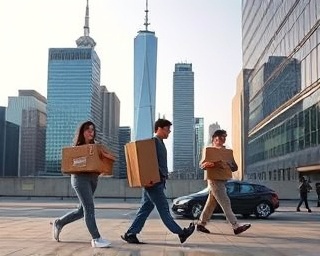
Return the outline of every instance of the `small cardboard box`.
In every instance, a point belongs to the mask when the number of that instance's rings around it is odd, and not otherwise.
[[[223,161],[218,166],[211,168],[207,168],[205,171],[204,179],[207,180],[207,179],[212,180],[227,180],[232,178],[232,174],[231,170],[229,166],[226,162],[230,162],[234,159],[233,156],[233,151],[230,149],[220,148],[208,147],[203,150],[203,153],[201,163],[208,161],[210,162],[214,162]]]
[[[154,139],[148,139],[146,140],[141,140],[133,142],[127,143],[125,146],[125,152],[127,167],[127,176],[130,187],[146,187],[151,186],[156,183],[160,181],[160,178],[158,162],[155,143]]]
[[[69,174],[73,174],[81,172],[95,172],[100,173],[104,175],[111,175],[113,174],[112,170],[114,161],[110,159],[103,157],[101,152],[104,148],[106,150],[103,145],[99,144],[88,144],[84,145],[71,147],[66,147],[62,149],[62,161],[61,168],[63,173]]]

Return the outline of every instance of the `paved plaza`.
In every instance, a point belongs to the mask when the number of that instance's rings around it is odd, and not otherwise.
[[[113,243],[110,248],[91,248],[90,243],[91,239],[83,221],[74,222],[64,227],[60,236],[61,242],[52,241],[51,227],[50,222],[76,206],[76,199],[69,199],[61,200],[54,198],[29,199],[23,198],[10,198],[0,197],[0,256],[7,256],[48,255],[62,256],[66,255],[83,256],[93,255],[98,256],[106,255],[121,256],[205,256],[209,255],[218,256],[237,255],[268,256],[272,255],[291,256],[297,255],[312,256],[320,255],[320,208],[315,207],[315,203],[311,202],[313,213],[308,213],[301,208],[302,212],[295,212],[296,201],[283,201],[278,211],[265,220],[260,220],[253,217],[246,220],[240,218],[240,222],[251,222],[252,226],[247,232],[237,236],[233,234],[231,227],[227,224],[223,215],[215,216],[207,227],[213,232],[207,235],[196,231],[184,244],[180,244],[178,237],[167,230],[157,215],[156,211],[153,212],[138,238],[147,244],[134,245],[125,243],[120,237],[126,230],[130,224],[139,205],[137,200],[130,201],[103,199],[96,200],[98,226],[102,235]],[[180,218],[176,220],[183,227],[189,226],[190,220]]]

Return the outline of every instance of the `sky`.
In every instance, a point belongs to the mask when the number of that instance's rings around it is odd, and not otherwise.
[[[205,118],[205,139],[209,124],[217,122],[231,135],[231,108],[232,100],[236,90],[236,80],[242,66],[241,35],[241,0],[149,0],[149,30],[154,31],[158,39],[157,86],[156,115],[161,114],[172,120],[172,91],[174,64],[183,62],[192,63],[195,80],[195,116]],[[55,48],[76,47],[75,40],[82,36],[85,17],[86,0],[0,0],[0,30],[2,34],[0,53],[1,74],[0,79],[1,92],[0,97],[0,106],[7,106],[8,96],[18,96],[18,89],[33,89],[47,97],[47,73],[49,48]],[[109,91],[116,93],[121,103],[120,125],[133,126],[133,41],[138,31],[144,29],[145,8],[146,0],[89,0],[90,11],[89,15],[90,35],[97,43],[95,49],[101,61],[101,85],[105,85]]]

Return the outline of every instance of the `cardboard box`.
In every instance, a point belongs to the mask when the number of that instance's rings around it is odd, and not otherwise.
[[[233,150],[224,148],[206,147],[203,152],[202,159],[203,162],[208,161],[212,162],[223,161],[227,162],[228,161],[232,161],[233,159]]]
[[[207,180],[227,180],[232,178],[232,173],[230,167],[226,162],[230,162],[234,159],[233,156],[233,152],[231,149],[208,147],[203,150],[203,153],[201,163],[208,161],[209,162],[217,162],[222,161],[221,163],[217,164],[218,165],[212,168],[208,168],[205,170],[204,179]]]
[[[148,139],[127,143],[125,146],[125,152],[127,167],[127,176],[130,187],[146,187],[151,186],[156,183],[160,181],[160,178],[158,162],[155,143],[154,139]]]
[[[62,172],[67,174],[89,172],[96,172],[100,173],[104,175],[111,175],[113,174],[112,170],[114,161],[110,159],[103,157],[101,151],[107,149],[103,145],[99,144],[88,144],[84,145],[71,147],[66,147],[62,149],[62,162],[61,166]]]

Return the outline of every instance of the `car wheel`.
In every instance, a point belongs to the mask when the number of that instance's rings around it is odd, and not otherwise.
[[[267,218],[271,213],[271,206],[266,202],[262,202],[257,205],[255,210],[255,214],[257,218]]]
[[[195,219],[199,218],[200,215],[203,208],[203,207],[200,203],[197,203],[193,204],[193,205],[191,209],[191,217],[193,217]]]

